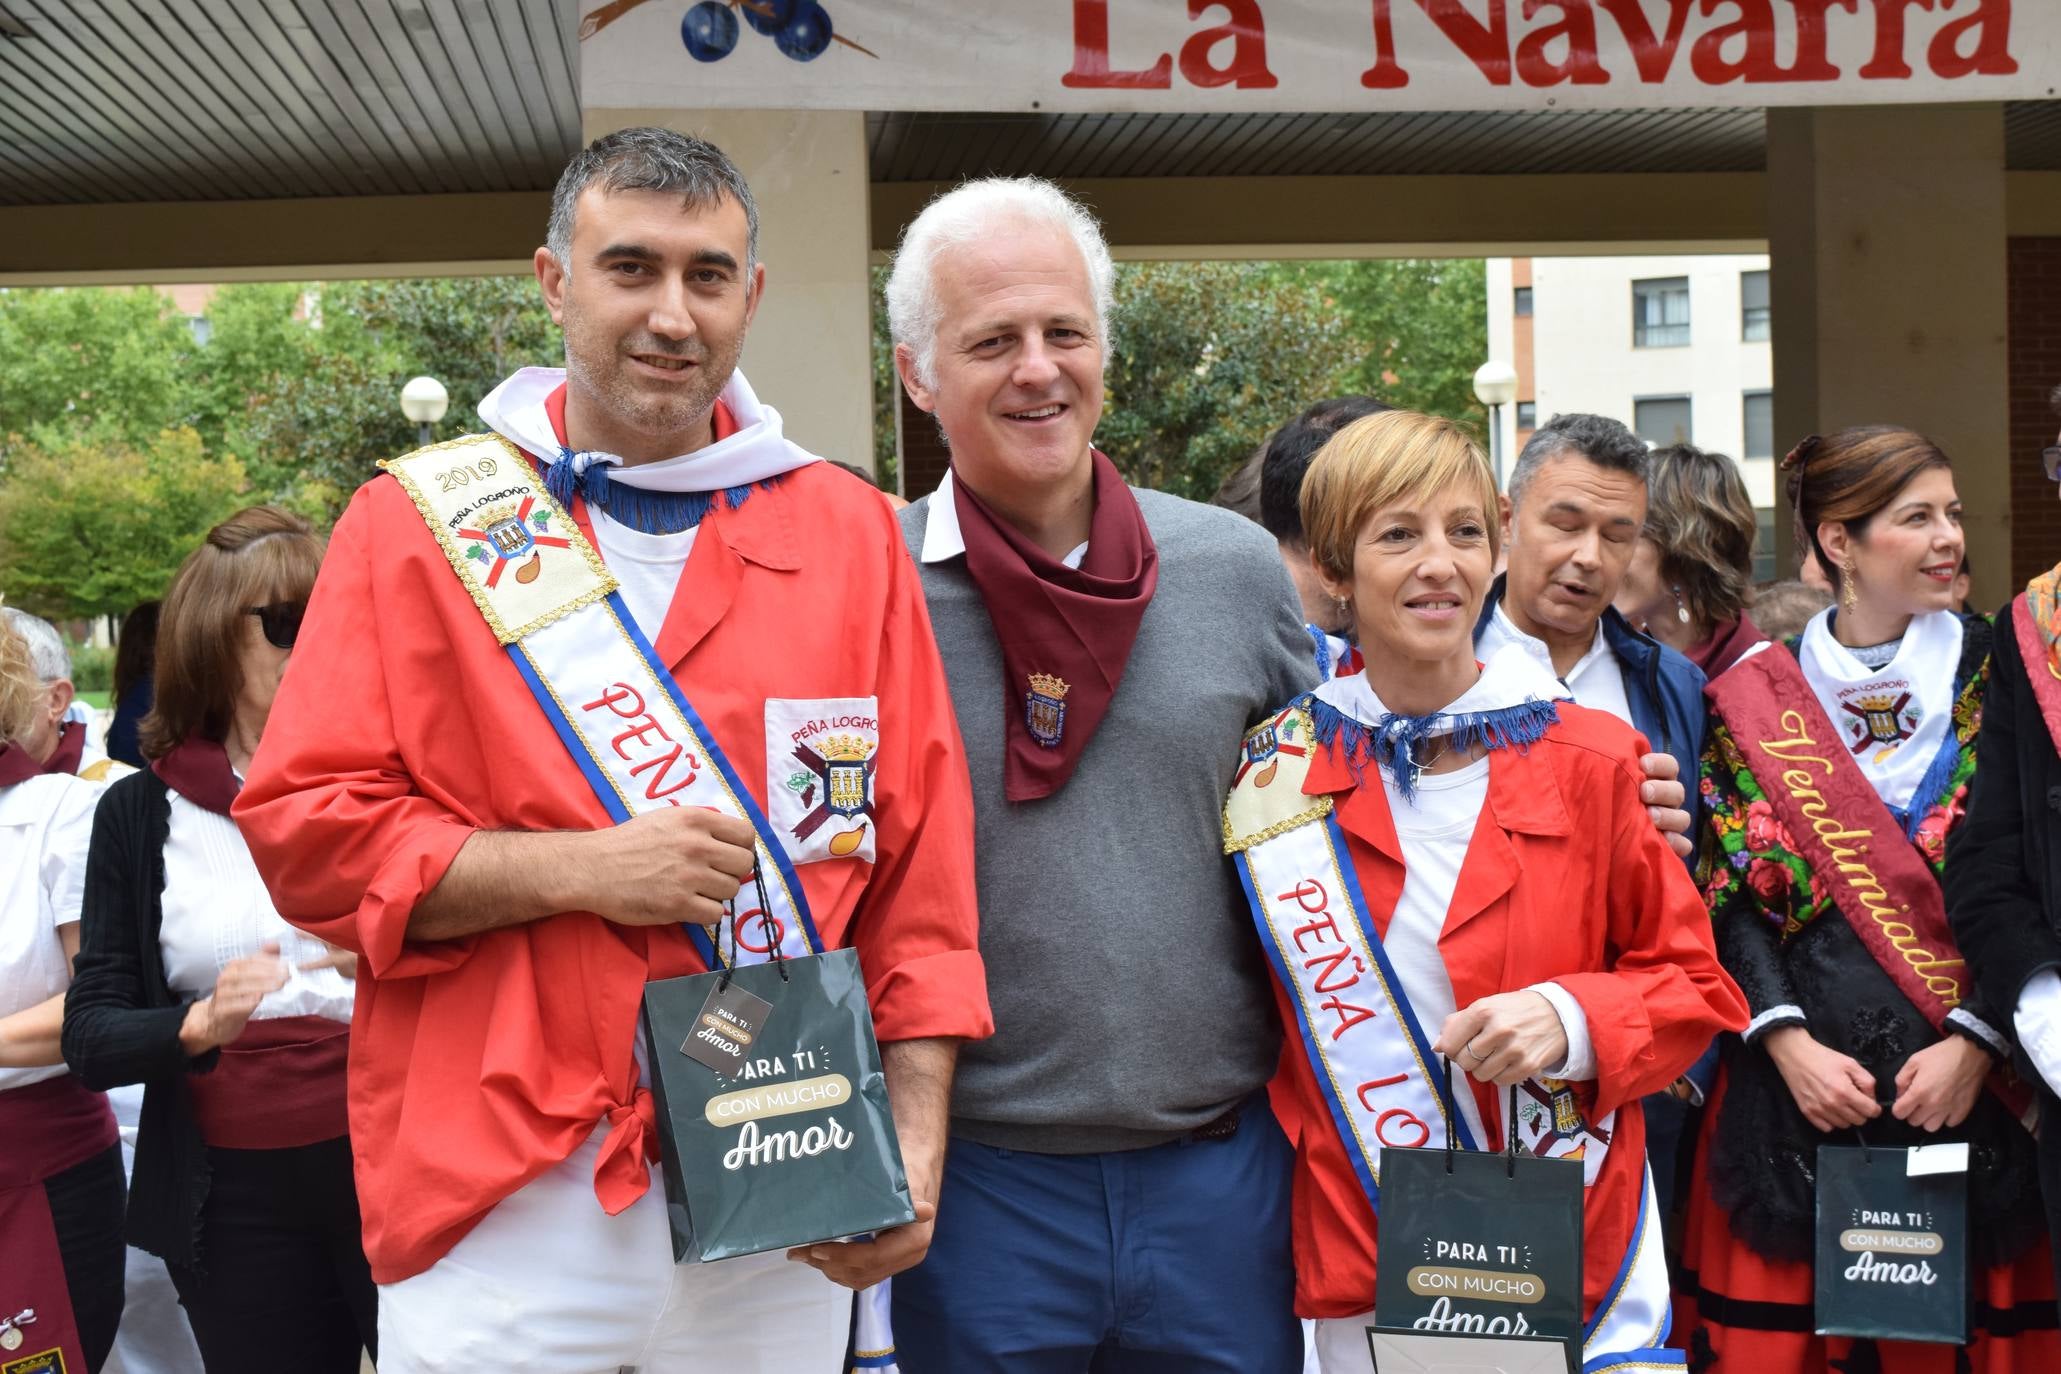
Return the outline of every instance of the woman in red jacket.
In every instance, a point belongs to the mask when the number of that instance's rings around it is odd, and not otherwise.
[[[1671,1084],[1716,1032],[1744,1024],[1744,1001],[1720,967],[1694,885],[1639,801],[1643,741],[1617,719],[1571,704],[1563,686],[1519,651],[1476,662],[1471,634],[1498,552],[1497,491],[1482,452],[1449,420],[1395,411],[1345,426],[1316,458],[1301,491],[1304,523],[1319,577],[1353,615],[1368,662],[1363,674],[1323,684],[1252,735],[1226,814],[1227,849],[1238,855],[1294,1048],[1285,1065],[1303,1119],[1294,1192],[1298,1312],[1318,1319],[1317,1350],[1324,1374],[1366,1370],[1380,1241],[1376,1217],[1383,1147],[1504,1139],[1503,1089],[1519,1088],[1518,1137],[1531,1154],[1582,1159],[1585,1178],[1584,1361],[1667,1362],[1668,1290],[1652,1197],[1638,1099]],[[1438,1054],[1467,1072],[1469,1088],[1448,1097],[1435,1077]]]

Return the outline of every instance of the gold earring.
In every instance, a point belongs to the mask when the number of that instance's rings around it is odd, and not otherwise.
[[[1853,560],[1849,559],[1842,569],[1841,608],[1850,613],[1857,609],[1856,570]]]

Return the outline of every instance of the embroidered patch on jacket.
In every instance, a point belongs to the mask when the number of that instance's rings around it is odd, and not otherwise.
[[[794,863],[840,858],[875,859],[875,774],[880,737],[877,697],[817,699],[768,699],[764,708],[768,759],[767,787],[769,819]]]

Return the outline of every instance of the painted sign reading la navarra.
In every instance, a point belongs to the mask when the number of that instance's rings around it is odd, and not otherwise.
[[[611,0],[611,18],[585,41],[583,83],[589,106],[1179,111],[1515,109],[1865,103],[2042,98],[2061,58],[2061,5],[2045,0],[1067,0],[1067,4],[1028,5],[1012,0],[700,0]],[[727,4],[775,41],[707,46]],[[800,50],[771,25],[791,10],[819,42]]]

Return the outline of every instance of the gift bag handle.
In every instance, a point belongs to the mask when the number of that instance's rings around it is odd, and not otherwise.
[[[785,966],[785,957],[778,940],[772,937],[771,901],[763,878],[763,866],[758,860],[758,850],[754,848],[754,864],[750,876],[757,900],[761,931],[766,936],[770,961],[778,970],[783,983],[790,980]],[[718,989],[726,991],[737,963],[738,920],[734,897],[723,904],[730,935],[730,950],[719,978]]]
[[[1446,1172],[1450,1175],[1454,1170],[1455,1147],[1453,1133],[1453,1116],[1459,1112],[1453,1082],[1453,1064],[1450,1057],[1441,1055],[1444,1078],[1444,1099]],[[1508,1176],[1514,1179],[1519,1143],[1516,1109],[1517,1105],[1517,1088],[1514,1084],[1509,1087],[1506,1112]]]

